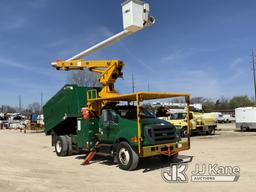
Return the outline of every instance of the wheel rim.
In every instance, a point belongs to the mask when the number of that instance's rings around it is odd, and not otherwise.
[[[119,160],[123,165],[127,165],[129,163],[130,159],[130,155],[127,149],[123,148],[121,148],[119,152]]]
[[[187,134],[187,129],[184,129],[183,131],[183,135],[186,136]]]
[[[58,140],[56,143],[56,150],[59,154],[61,152],[62,148],[61,142]]]

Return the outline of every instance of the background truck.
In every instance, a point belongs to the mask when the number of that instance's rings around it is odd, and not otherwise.
[[[189,118],[190,120],[190,124],[191,132],[195,132],[200,134],[205,133],[211,135],[215,134],[215,130],[217,126],[217,122],[216,115],[212,113],[204,113],[194,112],[190,112]],[[182,136],[187,135],[187,129],[188,125],[186,116],[188,115],[184,112],[180,112],[176,113],[172,113],[168,121],[174,125],[176,126]]]
[[[223,114],[223,122],[226,123],[230,123],[235,121],[235,118],[231,115],[233,114]]]
[[[211,112],[216,115],[217,122],[219,123],[223,123],[224,121],[223,114],[220,112]]]
[[[236,108],[235,110],[235,114],[236,128],[240,129],[242,131],[246,131],[252,129],[256,129],[256,107],[242,107],[240,108]]]
[[[189,94],[159,93],[143,93],[143,92],[131,94],[114,96],[107,98],[99,98],[97,92],[100,88],[79,87],[75,85],[66,85],[52,98],[45,104],[43,108],[45,120],[45,133],[52,136],[52,145],[55,146],[55,151],[58,156],[64,156],[73,154],[83,148],[87,153],[86,159],[84,163],[88,163],[95,154],[105,156],[113,157],[114,161],[118,163],[120,168],[126,170],[132,170],[136,168],[140,158],[157,156],[163,161],[171,161],[176,158],[179,151],[190,149],[190,143],[189,136],[185,140],[180,138],[176,133],[176,129],[174,125],[166,121],[158,119],[146,109],[139,105],[144,100],[158,99],[184,96],[189,104]],[[87,103],[96,104],[99,106],[107,102],[109,103],[98,111],[92,110],[86,110],[82,109]],[[131,101],[135,101],[136,105],[131,105]],[[127,104],[123,104],[126,100]]]
[[[217,119],[218,123],[232,123],[230,122],[235,121],[234,114],[225,114],[218,112],[211,112],[215,114]]]

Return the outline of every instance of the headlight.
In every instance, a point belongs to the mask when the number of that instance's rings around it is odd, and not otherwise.
[[[179,142],[177,145],[177,148],[181,148],[182,146],[181,142],[180,144]]]

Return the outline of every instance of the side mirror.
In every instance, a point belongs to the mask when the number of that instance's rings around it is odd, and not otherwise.
[[[108,122],[109,116],[108,110],[104,109],[103,111],[102,109],[102,116],[103,122]]]

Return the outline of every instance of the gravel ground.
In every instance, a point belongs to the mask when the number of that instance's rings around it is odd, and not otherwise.
[[[188,165],[187,175],[190,179],[192,169],[194,171],[195,164],[212,163],[217,163],[218,165],[239,166],[241,171],[240,177],[237,182],[216,182],[212,183],[206,182],[202,183],[188,181],[188,183],[168,183],[163,180],[161,176],[161,169],[169,166],[168,164],[164,164],[155,158],[146,159],[141,162],[138,169],[130,172],[121,170],[109,160],[98,158],[91,164],[87,166],[80,165],[85,155],[77,155],[66,157],[57,157],[53,149],[50,145],[50,138],[41,133],[21,133],[17,130],[0,130],[0,192],[11,191],[9,192],[18,191],[30,192],[45,191],[62,191],[60,192],[70,191],[74,192],[79,191],[139,191],[186,191],[215,191],[255,191],[256,185],[255,181],[256,175],[256,164],[255,160],[256,156],[256,132],[239,132],[234,130],[234,124],[220,124],[215,136],[195,136],[191,138],[192,146],[191,150],[180,153],[179,157],[180,161],[192,160]]]

